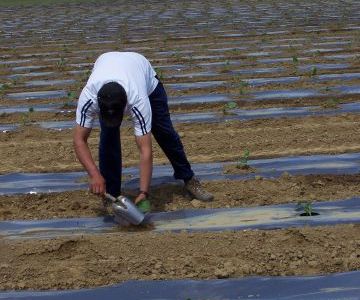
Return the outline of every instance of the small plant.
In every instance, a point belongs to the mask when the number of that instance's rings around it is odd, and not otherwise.
[[[10,88],[12,85],[12,83],[10,82],[6,83],[4,83],[2,87],[4,88],[2,89],[6,89],[5,90]]]
[[[229,110],[238,108],[238,106],[236,102],[231,101],[231,102],[226,103],[223,107],[223,114],[229,114]]]
[[[311,77],[317,75],[317,69],[314,65],[311,70],[310,78]]]
[[[303,212],[299,215],[304,216],[309,216],[318,215],[318,213],[315,213],[313,207],[311,200],[306,202],[298,202],[297,205],[296,211],[298,211]]]
[[[31,122],[29,113],[28,112],[26,113],[22,113],[21,118],[21,124],[24,126],[26,126],[30,124],[30,122]]]
[[[76,97],[76,96],[75,92],[68,92],[67,95],[68,100],[71,101],[75,99]]]
[[[248,162],[250,154],[250,153],[249,149],[245,149],[243,155],[238,162],[236,166],[236,168],[241,169],[248,169],[249,167]]]
[[[67,45],[65,43],[63,46],[63,52],[68,53],[70,53],[70,51]]]
[[[18,83],[19,79],[18,81],[18,77],[15,77],[11,79],[11,85],[14,86]]]
[[[32,107],[30,107],[28,111],[30,112],[28,113],[30,113],[34,112],[34,108]]]
[[[296,63],[296,65],[299,61],[297,56],[295,55],[293,55],[292,58],[293,63]]]
[[[248,82],[242,80],[240,76],[234,76],[232,82],[233,80],[233,87],[237,88],[239,92],[240,96],[241,95],[245,93],[245,89],[249,86]]]
[[[63,70],[65,66],[65,60],[64,58],[60,58],[60,59],[61,60],[57,61],[56,66],[59,70]]]
[[[240,95],[243,95],[245,92],[246,86],[247,88],[249,84],[246,82],[242,81],[242,83],[241,81],[238,87],[238,90]]]
[[[12,83],[8,82],[6,82],[8,83],[0,84],[0,92],[3,93],[7,90],[12,86]]]
[[[340,101],[339,99],[329,99],[327,100],[321,104],[322,107],[326,109],[337,108],[338,108]]]
[[[71,102],[65,101],[62,106],[61,108],[64,109],[68,109],[73,108],[73,104],[72,106]]]
[[[159,68],[155,68],[155,71],[160,81],[163,81],[164,79],[164,74],[163,70],[162,70]]]
[[[228,60],[226,60],[224,65],[221,71],[219,72],[223,73],[226,73],[230,71],[230,61]]]
[[[176,49],[174,54],[173,55],[176,60],[179,61],[182,59],[182,54],[180,50],[178,49]]]
[[[228,110],[230,109],[234,109],[238,107],[237,103],[232,101],[233,102],[229,102],[224,105],[226,107],[224,108]]]

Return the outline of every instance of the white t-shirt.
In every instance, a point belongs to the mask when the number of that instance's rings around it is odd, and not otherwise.
[[[137,53],[131,52],[108,52],[99,56],[94,65],[91,75],[81,93],[79,98],[76,115],[76,123],[83,127],[92,128],[96,116],[99,112],[97,97],[98,92],[103,85],[109,82],[117,82],[123,87],[127,95],[127,108],[132,118],[134,125],[134,131],[135,135],[140,136],[150,133],[152,117],[151,108],[148,96],[153,92],[159,82],[155,77],[156,73],[147,59],[143,56]]]

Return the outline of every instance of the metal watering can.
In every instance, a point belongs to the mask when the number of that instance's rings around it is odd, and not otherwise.
[[[145,217],[144,215],[136,206],[132,201],[125,197],[120,195],[120,196],[116,198],[111,195],[107,193],[105,193],[105,195],[106,199],[110,200],[115,217],[119,222],[120,224],[126,226],[128,222],[129,223],[134,225],[138,225],[143,221]]]

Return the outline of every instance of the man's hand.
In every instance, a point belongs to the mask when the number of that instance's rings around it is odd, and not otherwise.
[[[135,203],[136,204],[143,200],[147,198],[145,194],[144,193],[140,193],[135,199],[134,201]]]
[[[76,125],[74,132],[73,142],[75,151],[78,158],[86,170],[90,177],[90,191],[95,194],[99,195],[103,195],[106,190],[105,181],[98,169],[92,157],[87,141],[91,131],[91,128],[87,128]]]
[[[99,174],[96,175],[91,177],[90,178],[90,191],[95,194],[98,195],[102,195],[106,192],[106,188],[105,179]]]

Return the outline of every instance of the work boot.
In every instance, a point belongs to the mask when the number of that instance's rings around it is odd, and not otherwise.
[[[208,202],[213,200],[214,196],[210,193],[204,190],[199,180],[194,176],[190,179],[190,180],[185,183],[185,188],[187,192],[189,192],[192,197],[197,199],[201,201]]]

